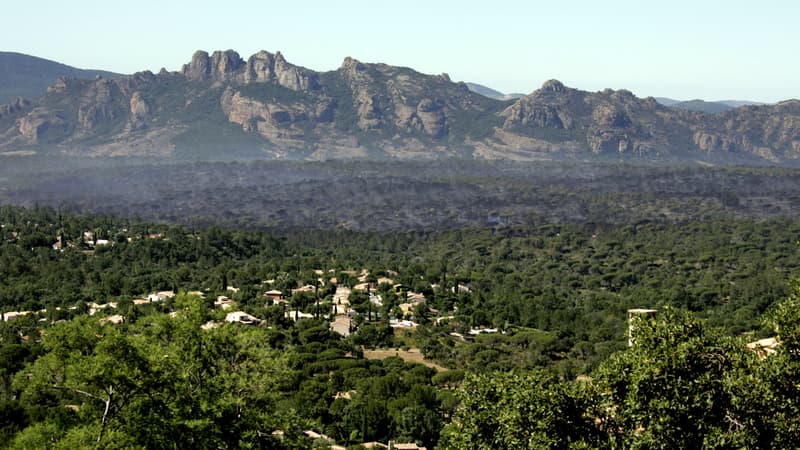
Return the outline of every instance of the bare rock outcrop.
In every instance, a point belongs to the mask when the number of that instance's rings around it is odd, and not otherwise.
[[[518,102],[511,106],[501,113],[501,117],[506,118],[503,126],[506,130],[518,126],[536,126],[542,128],[569,129],[573,127],[573,122],[572,118],[568,112],[560,109],[556,106],[550,105],[540,105],[522,102]]]
[[[32,101],[22,98],[17,98],[9,103],[0,105],[0,119],[10,116],[18,114],[30,107],[32,105]]]
[[[229,121],[241,125],[244,132],[255,132],[268,139],[299,139],[305,135],[305,130],[295,125],[299,122],[304,122],[315,118],[312,114],[321,111],[323,115],[327,114],[325,106],[315,110],[310,115],[304,105],[297,105],[277,103],[265,103],[245,96],[231,88],[227,88],[221,98],[221,106]]]
[[[367,66],[350,57],[346,57],[339,70],[344,80],[348,83],[353,94],[353,104],[356,115],[356,124],[359,129],[363,131],[376,130],[381,128],[384,122],[381,106],[377,93],[377,90],[373,87],[376,82],[367,70]]]
[[[249,58],[244,68],[241,78],[242,83],[261,82],[272,82],[289,89],[296,91],[303,91],[316,90],[320,88],[319,81],[319,77],[317,73],[301,67],[288,63],[280,52],[273,54],[262,50]]]
[[[211,63],[209,55],[206,51],[198,50],[193,55],[189,64],[183,66],[182,73],[188,78],[194,80],[209,80],[211,73]]]
[[[220,51],[215,51],[211,56],[205,51],[200,50],[195,52],[189,64],[184,65],[181,72],[189,79],[200,81],[228,81],[236,78],[237,74],[245,64],[237,52],[232,50]]]
[[[226,81],[234,77],[239,70],[244,66],[244,62],[237,52],[230,50],[225,51],[215,51],[210,58],[211,77],[216,81]]]
[[[357,118],[357,125],[362,131],[375,130],[380,129],[383,121],[381,112],[377,96],[370,93],[368,89],[359,89],[355,95],[354,102]]]
[[[622,100],[622,103],[611,104],[603,103],[598,104],[591,112],[591,124],[587,132],[586,138],[589,149],[595,154],[615,152],[620,153],[630,153],[641,155],[651,152],[654,146],[652,136],[633,125],[633,121],[624,109],[633,107]],[[627,91],[610,93],[611,97],[635,98]]]
[[[416,110],[416,115],[418,116],[424,131],[429,135],[437,138],[442,136],[447,133],[446,118],[441,104],[438,104],[429,98],[425,98],[418,103]]]
[[[183,66],[181,73],[189,79],[197,81],[209,81],[214,83],[229,82],[235,84],[245,84],[255,82],[272,82],[289,89],[296,91],[302,91],[315,90],[319,88],[319,78],[317,73],[301,67],[288,63],[280,52],[273,54],[265,51],[261,51],[253,55],[245,62],[238,53],[232,50],[216,51],[210,56],[206,51],[198,51],[194,54],[190,63]]]
[[[147,102],[144,98],[141,92],[137,92],[139,91],[133,93],[130,100],[130,111],[132,120],[137,121],[144,121],[149,117],[150,113],[150,108]]]
[[[130,114],[130,119],[127,128],[128,131],[141,130],[147,128],[147,121],[150,117],[151,113],[151,109],[149,104],[145,99],[141,92],[137,91],[132,94],[129,102]]]
[[[567,89],[563,83],[555,79],[551,79],[545,82],[544,82],[539,91],[546,92],[559,93],[563,93],[567,91]]]
[[[727,153],[736,150],[736,143],[730,139],[712,133],[701,131],[696,131],[693,136],[693,143],[701,150],[707,152],[714,152],[721,151]]]
[[[412,106],[401,103],[395,105],[395,113],[396,117],[395,124],[397,127],[411,132],[416,131],[423,132],[432,137],[439,138],[447,134],[447,124],[446,115],[441,104],[437,104],[434,100],[427,98],[423,98],[416,106]]]
[[[42,142],[46,136],[60,136],[66,133],[68,126],[65,120],[46,108],[42,107],[38,107],[33,109],[30,113],[18,120],[17,125],[20,134],[30,143],[34,144]]]
[[[115,85],[113,81],[108,79],[99,79],[90,85],[86,92],[83,94],[78,111],[78,126],[85,133],[91,132],[101,125],[105,124],[112,123],[121,117],[122,113],[115,103],[115,94],[114,96]]]
[[[620,128],[628,126],[631,122],[630,119],[624,111],[612,105],[599,105],[592,112],[592,121],[597,125],[601,127],[611,127]]]
[[[650,154],[655,150],[655,146],[653,142],[648,140],[643,141],[637,140],[634,136],[630,136],[622,130],[608,129],[592,129],[587,136],[587,144],[592,152],[596,154],[608,153],[631,154],[642,156]]]
[[[60,93],[64,92],[67,88],[67,81],[68,81],[66,77],[59,77],[53,85],[47,88],[47,93]]]
[[[243,77],[245,83],[260,82],[265,82],[272,81],[274,72],[275,58],[273,54],[272,54],[263,50],[249,57]]]
[[[303,91],[314,90],[319,88],[318,78],[315,73],[298,67],[288,63],[286,61],[281,53],[277,52],[274,59],[274,75],[277,83],[282,86],[297,91]]]

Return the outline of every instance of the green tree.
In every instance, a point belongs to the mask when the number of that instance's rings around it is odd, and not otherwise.
[[[444,427],[440,448],[459,450],[464,449],[556,449],[596,447],[600,441],[591,419],[584,414],[587,409],[584,397],[576,393],[578,387],[561,382],[541,370],[527,373],[507,373],[501,372],[467,376],[457,392],[460,403],[450,424]]]
[[[746,414],[741,426],[758,431],[752,442],[762,448],[785,448],[796,447],[800,441],[800,405],[797,400],[800,396],[800,282],[794,281],[788,298],[774,306],[766,315],[765,324],[774,332],[779,344],[774,354],[768,355],[759,361],[753,374],[742,380],[741,393],[741,405]]]
[[[599,401],[597,414],[614,447],[650,449],[711,448],[744,445],[747,439],[734,426],[739,417],[736,389],[738,368],[751,367],[756,357],[746,353],[743,342],[730,338],[688,313],[666,308],[657,319],[636,318],[633,346],[612,356],[601,364],[596,375],[595,387]]]
[[[28,372],[15,379],[16,387],[22,390],[22,400],[30,402],[34,398],[50,394],[72,404],[85,405],[81,415],[94,415],[93,423],[98,423],[96,441],[97,445],[104,442],[106,428],[125,421],[127,410],[148,397],[149,384],[153,381],[147,358],[115,327],[110,325],[100,326],[96,318],[85,317],[51,329],[44,338],[43,345],[48,352],[33,363]],[[55,406],[63,408],[63,404]]]

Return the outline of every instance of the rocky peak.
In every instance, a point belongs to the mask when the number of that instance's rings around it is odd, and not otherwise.
[[[499,114],[504,120],[503,129],[512,129],[531,126],[542,128],[569,130],[575,126],[575,115],[571,103],[580,102],[581,99],[576,90],[568,88],[558,80],[552,79],[543,83],[542,87],[526,97],[522,97]]]
[[[298,67],[288,63],[280,52],[276,52],[274,60],[274,72],[276,80],[281,86],[297,91],[315,90],[319,88],[318,77],[317,73],[303,68]]]
[[[149,82],[154,81],[156,77],[150,70],[143,71],[134,73],[131,77],[133,81],[139,83]],[[164,70],[166,69],[161,69]]]
[[[253,82],[263,82],[270,81],[274,72],[275,56],[268,52],[262,50],[248,58],[245,71],[244,80],[246,83]]]
[[[551,92],[558,93],[565,92],[567,88],[559,81],[555,79],[551,79],[543,83],[540,89],[541,92]]]
[[[209,55],[206,51],[198,50],[193,55],[191,61],[188,65],[184,65],[181,72],[188,78],[194,80],[208,80],[210,73],[210,59]]]
[[[192,80],[245,84],[255,82],[273,82],[292,90],[299,91],[315,90],[319,88],[318,76],[316,72],[288,63],[280,52],[273,54],[263,50],[253,55],[245,62],[238,53],[232,50],[216,51],[210,56],[204,51],[197,51],[189,64],[183,66],[182,74]]]
[[[366,66],[359,61],[353,58],[348,56],[344,60],[339,70],[348,73],[354,73],[366,70]]]
[[[238,53],[232,50],[227,50],[225,51],[216,51],[212,54],[210,62],[212,74],[214,80],[226,80],[240,69],[245,63]]]
[[[238,53],[232,50],[220,51],[215,51],[211,56],[205,51],[200,50],[195,52],[189,64],[183,66],[182,72],[188,79],[204,81],[206,80],[219,81],[225,81],[231,78],[244,66],[244,62],[241,58]]]
[[[372,75],[366,70],[368,66],[351,57],[346,57],[343,62],[338,71],[349,85],[353,95],[353,102],[357,118],[357,127],[363,131],[376,130],[381,128],[384,122],[382,102],[381,95],[379,95],[380,89]],[[410,116],[413,113],[409,111],[406,115]]]
[[[786,113],[796,115],[800,115],[800,100],[794,99],[780,101],[773,106],[778,111],[782,113]]]

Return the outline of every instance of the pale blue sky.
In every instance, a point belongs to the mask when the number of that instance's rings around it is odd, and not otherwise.
[[[130,73],[141,70],[179,69],[196,50],[235,49],[245,58],[259,50],[281,51],[290,62],[317,70],[335,70],[347,55],[365,62],[380,62],[411,67],[425,73],[448,72],[454,81],[474,81],[504,92],[531,92],[547,79],[556,78],[573,87],[589,90],[628,88],[640,96],[662,96],[680,99],[744,99],[770,102],[800,96],[800,0],[694,0],[646,1],[620,0],[588,1],[566,0],[423,1],[381,2],[377,0],[229,1],[141,0],[119,3],[106,0],[42,1],[9,1],[0,24],[0,50],[26,53],[80,67]]]

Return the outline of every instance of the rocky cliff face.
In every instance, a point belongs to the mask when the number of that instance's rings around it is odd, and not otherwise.
[[[229,121],[241,126],[243,131],[250,133],[257,133],[267,139],[301,139],[306,137],[306,124],[313,123],[319,124],[332,121],[333,104],[329,98],[321,98],[313,102],[273,101],[265,101],[252,98],[233,88],[227,87],[223,93],[221,99],[221,108]]]
[[[44,140],[48,133],[52,134],[61,135],[65,134],[68,128],[65,120],[61,117],[52,113],[45,108],[35,108],[23,117],[17,123],[17,128],[21,137],[34,144],[39,143]]]
[[[442,138],[448,134],[448,120],[461,105],[453,105],[453,100],[458,101],[464,94],[462,88],[452,83],[446,75],[427,77],[407,69],[378,64],[364,64],[352,58],[346,58],[337,73],[347,84],[353,94],[358,129],[363,131],[378,130],[389,128],[406,133],[421,133],[432,138]]]
[[[556,80],[548,81],[531,94],[513,101],[493,100],[471,92],[464,83],[453,83],[447,75],[424,75],[407,68],[363,63],[348,57],[336,71],[320,73],[288,63],[281,53],[258,52],[245,60],[232,50],[209,53],[199,50],[179,72],[141,72],[131,76],[85,80],[60,78],[39,101],[19,100],[0,107],[0,151],[32,150],[78,154],[185,154],[228,152],[232,148],[280,158],[324,158],[357,157],[436,158],[444,156],[470,156],[480,158],[538,159],[562,155],[573,157],[608,155],[625,158],[683,156],[693,159],[736,159],[788,164],[800,161],[800,101],[793,100],[770,106],[747,106],[714,115],[671,109],[650,98],[638,98],[626,90],[590,92],[569,88]]]

